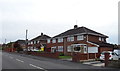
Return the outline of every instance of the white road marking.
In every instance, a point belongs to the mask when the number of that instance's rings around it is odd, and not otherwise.
[[[16,60],[23,63],[24,61],[17,59]]]
[[[45,71],[48,71],[46,70],[45,69],[32,64],[28,64],[31,66]]]

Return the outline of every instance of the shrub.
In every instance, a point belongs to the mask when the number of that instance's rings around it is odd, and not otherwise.
[[[60,53],[59,56],[64,56],[64,53]]]

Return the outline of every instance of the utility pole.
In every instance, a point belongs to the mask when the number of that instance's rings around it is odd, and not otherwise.
[[[6,43],[6,37],[5,39],[5,45]]]
[[[5,40],[5,49],[7,47],[6,42],[6,37]]]
[[[76,24],[77,26],[77,22],[78,22],[76,19]]]
[[[26,43],[25,41],[26,47],[27,52],[28,50],[27,44],[28,42],[27,36],[28,30],[26,28]]]

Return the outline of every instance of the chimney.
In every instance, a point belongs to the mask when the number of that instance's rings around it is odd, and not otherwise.
[[[78,27],[78,25],[74,25],[74,29],[77,29]]]
[[[43,33],[40,34],[43,35]]]

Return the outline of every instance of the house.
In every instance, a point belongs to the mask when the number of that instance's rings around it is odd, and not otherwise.
[[[24,51],[26,48],[26,41],[24,40],[17,40],[16,42],[15,40],[14,46],[15,48],[15,44],[21,45],[20,46]],[[17,47],[16,46],[16,48],[17,48]]]
[[[105,35],[92,30],[82,26],[83,27],[79,27],[76,25],[75,24],[74,28],[66,31],[51,38],[48,38],[47,41],[47,48],[50,52],[54,52],[56,51],[62,53],[64,53],[66,55],[72,55],[72,52],[77,52],[86,54],[84,53],[101,53],[103,51],[112,51],[113,49],[113,45],[108,43],[107,43],[106,39],[109,37]]]
[[[51,37],[42,33],[41,34],[41,35],[34,38],[28,41],[28,45],[27,48],[28,46],[28,51],[39,50],[43,49],[42,50],[42,51],[46,51],[46,47],[47,39],[51,38]]]

